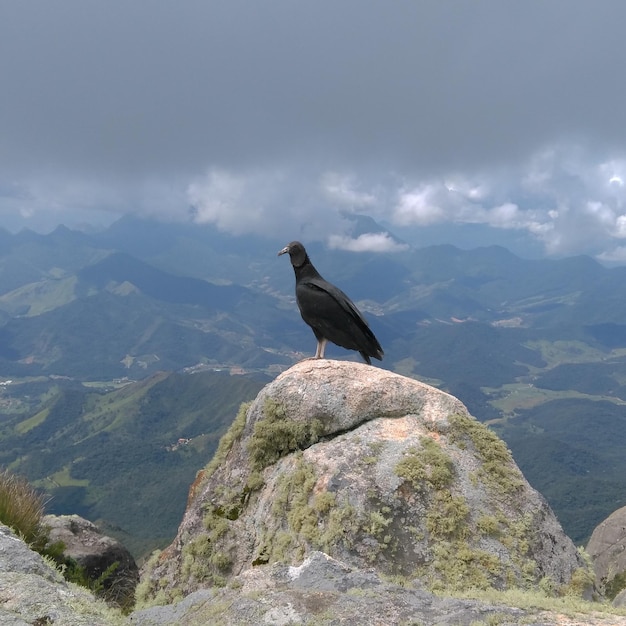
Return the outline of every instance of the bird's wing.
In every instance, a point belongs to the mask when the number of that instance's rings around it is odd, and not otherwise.
[[[357,308],[347,295],[336,286],[321,278],[315,277],[305,279],[301,284],[310,288],[324,292],[338,304],[348,315],[354,319],[358,325],[369,329],[369,325]]]
[[[308,276],[297,281],[296,290],[296,297],[301,314],[305,322],[311,326],[317,338],[323,337],[344,348],[358,350],[368,363],[368,355],[377,358],[382,358],[383,352],[381,347],[366,321],[358,309],[345,293],[320,277]]]

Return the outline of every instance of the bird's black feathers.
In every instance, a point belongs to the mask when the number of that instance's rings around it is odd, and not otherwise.
[[[366,363],[371,364],[370,357],[382,360],[383,350],[361,313],[347,295],[338,288],[322,278],[310,261],[305,249],[301,242],[293,241],[277,254],[289,253],[296,277],[296,299],[302,318],[311,327],[318,342],[315,358],[323,358],[326,341],[330,341],[346,349],[359,351]]]

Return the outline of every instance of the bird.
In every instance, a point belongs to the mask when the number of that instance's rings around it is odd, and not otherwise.
[[[371,365],[370,356],[381,361],[385,353],[360,311],[345,293],[322,277],[311,262],[304,246],[298,241],[293,241],[279,251],[277,255],[289,254],[296,278],[295,290],[297,304],[303,319],[312,329],[317,341],[315,359],[323,359],[328,340],[345,349],[358,351],[366,363]]]

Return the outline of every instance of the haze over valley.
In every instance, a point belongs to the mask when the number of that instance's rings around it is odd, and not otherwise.
[[[195,471],[207,462],[241,402],[251,400],[263,385],[294,363],[315,353],[315,337],[296,311],[293,268],[275,255],[287,242],[265,237],[226,235],[210,225],[164,223],[126,216],[101,232],[89,234],[60,227],[49,234],[1,232],[0,273],[0,463],[24,475],[54,496],[49,506],[56,513],[78,513],[109,526],[140,555],[166,542],[176,530]],[[607,268],[586,256],[526,260],[497,245],[466,250],[449,245],[416,247],[368,217],[352,219],[353,237],[382,235],[398,244],[393,252],[349,252],[312,242],[306,247],[320,273],[346,291],[364,313],[386,352],[381,367],[430,383],[459,397],[477,419],[489,424],[509,445],[519,466],[534,486],[546,496],[568,534],[579,544],[612,511],[626,503],[624,447],[626,402],[626,267]],[[360,360],[359,355],[328,344],[326,358]],[[154,490],[167,481],[172,498],[165,511]],[[150,527],[149,536],[140,537],[140,527]]]

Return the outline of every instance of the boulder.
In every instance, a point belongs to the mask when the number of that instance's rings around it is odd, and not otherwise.
[[[63,544],[63,556],[67,559],[74,561],[84,572],[85,577],[98,592],[99,596],[111,603],[129,609],[134,601],[134,591],[139,579],[139,570],[130,552],[117,540],[105,535],[91,522],[77,515],[46,515],[41,522],[49,529],[49,544],[60,542]]]
[[[87,590],[67,582],[58,570],[51,567],[40,555],[33,551],[7,527],[0,524],[0,623],[15,626],[26,626],[52,624],[56,626],[108,626],[121,623],[119,614],[108,609],[104,603],[99,601]]]
[[[622,589],[615,597],[613,600],[613,606],[620,608],[626,608],[626,589]]]
[[[410,581],[417,580],[431,590],[473,587],[526,588],[540,584],[547,590],[589,585],[590,576],[580,555],[541,495],[527,483],[501,439],[473,418],[458,399],[423,383],[381,369],[357,363],[308,359],[287,370],[264,388],[250,406],[240,412],[210,464],[200,472],[190,491],[187,509],[174,542],[145,566],[140,595],[143,601],[164,603],[199,590],[224,585],[244,572],[272,564],[297,567],[318,550],[349,567]]]
[[[589,541],[586,550],[592,560],[595,573],[599,588],[605,595],[611,599],[615,598],[626,586],[626,506],[615,511],[595,528]]]

